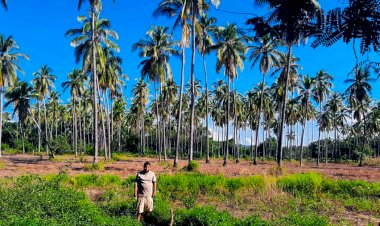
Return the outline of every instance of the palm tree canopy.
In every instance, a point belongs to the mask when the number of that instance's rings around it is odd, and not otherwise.
[[[36,77],[32,80],[32,84],[33,82],[36,93],[42,98],[47,94],[49,93],[52,88],[54,88],[54,82],[56,78],[56,76],[52,74],[52,69],[46,65],[42,65],[40,70],[32,74]]]
[[[235,24],[231,24],[224,27],[220,28],[216,33],[218,40],[217,44],[211,48],[217,50],[217,56],[216,71],[219,73],[223,66],[224,68],[224,74],[231,79],[237,77],[238,73],[237,69],[240,68],[242,71],[244,68],[243,62],[246,58],[245,55],[248,49],[245,43],[251,39],[247,37],[242,30],[240,30]]]
[[[29,60],[28,56],[24,54],[19,52],[19,47],[11,35],[7,39],[0,33],[0,87],[9,86],[13,85],[17,79],[17,71],[23,72],[20,67],[20,59],[25,59]]]
[[[118,35],[116,31],[110,29],[111,25],[108,19],[100,19],[100,13],[95,13],[95,22],[94,20],[95,26],[94,30],[95,36],[95,43],[92,42],[92,37],[93,35],[91,23],[92,19],[92,15],[87,18],[83,16],[78,16],[78,21],[84,25],[81,28],[71,29],[65,33],[66,37],[74,37],[71,42],[71,46],[75,48],[74,54],[76,63],[79,63],[81,59],[83,59],[82,64],[83,71],[86,72],[91,70],[92,58],[92,46],[95,45],[95,49],[99,63],[99,67],[104,70],[106,62],[103,50],[103,45],[119,53],[119,47],[115,42],[110,39],[111,38],[118,40]]]
[[[5,93],[5,97],[8,101],[6,102],[4,106],[5,108],[12,104],[14,105],[13,117],[14,116],[16,112],[22,125],[25,120],[28,114],[28,109],[29,111],[31,99],[35,97],[33,93],[33,89],[27,82],[23,82],[19,81],[12,87],[9,87]]]
[[[249,58],[250,61],[253,61],[251,67],[252,69],[259,61],[259,68],[261,73],[265,75],[266,74],[267,74],[270,69],[271,68],[278,65],[279,64],[280,52],[276,49],[278,48],[278,44],[275,39],[274,39],[267,35],[259,39],[258,44],[258,45],[249,47],[251,51]]]
[[[152,26],[150,30],[146,34],[146,39],[142,39],[133,45],[132,50],[134,51],[139,50],[139,56],[144,60],[140,62],[139,66],[142,66],[141,73],[142,76],[146,76],[152,81],[159,81],[160,83],[165,81],[165,77],[171,77],[172,75],[171,68],[169,64],[169,57],[173,55],[178,57],[181,52],[174,48],[179,45],[177,41],[171,41],[171,36],[166,33],[169,28],[160,26],[158,27]]]

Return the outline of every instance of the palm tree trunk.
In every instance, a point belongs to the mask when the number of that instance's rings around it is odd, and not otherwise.
[[[290,70],[290,60],[292,53],[292,46],[290,43],[288,46],[287,60],[287,64],[285,81],[284,94],[283,92],[282,102],[279,125],[280,125],[278,133],[277,153],[277,162],[278,166],[282,167],[282,149],[283,137],[283,133],[285,118],[285,113],[287,97],[288,81]]]
[[[93,129],[94,137],[94,153],[93,164],[97,164],[98,162],[98,143],[99,139],[98,128],[98,121],[97,100],[98,90],[97,83],[96,62],[96,57],[95,38],[95,7],[96,6],[92,5],[91,15],[92,31],[92,64],[93,84],[93,111],[94,109],[93,117],[94,115],[93,121],[93,125],[94,131]]]
[[[262,110],[263,100],[264,93],[265,75],[263,74],[262,84],[262,88],[260,96],[260,102],[259,109],[257,117],[257,122],[256,131],[258,131],[259,131],[260,119],[261,114]],[[257,144],[255,148],[255,155],[253,164],[256,165],[257,165],[257,156],[258,146]],[[259,137],[259,133],[257,132],[256,135],[255,140],[256,144],[258,143]]]
[[[203,61],[205,77],[206,96],[206,131],[206,163],[210,163],[209,143],[208,130],[209,132],[209,123],[208,119],[209,115],[208,96],[208,79],[207,70],[206,66],[205,55],[203,55]]]
[[[106,114],[107,131],[107,135],[108,141],[107,139],[108,151],[108,158],[111,158],[111,139],[112,139],[111,135],[110,120],[109,103],[108,99],[107,90],[104,95],[106,103],[105,101],[106,110],[105,108]]]
[[[196,51],[195,40],[195,20],[196,18],[195,7],[192,7],[192,30],[191,28],[192,36],[192,49],[191,70],[191,105],[190,126],[190,136],[189,143],[190,141],[189,155],[189,159],[188,157],[189,164],[193,159],[193,155],[194,135],[194,129],[195,123],[194,125],[195,117],[195,77],[194,73],[195,73],[194,69],[195,63],[195,55]]]
[[[75,151],[75,155],[76,157],[78,156],[77,141],[77,131],[76,114],[76,103],[75,105],[76,101],[74,97],[73,100],[73,146]]]
[[[103,108],[104,107],[100,106],[101,125],[102,126],[103,142],[104,151],[105,159],[108,159],[108,157],[107,142],[106,135],[105,120],[103,116],[104,115],[105,117],[106,113],[103,114]],[[104,106],[104,92],[103,94],[103,98],[101,98],[100,94],[100,90],[98,90],[99,96],[100,105],[101,105],[102,101]]]
[[[304,136],[306,124],[306,120],[304,120],[302,124],[302,128],[301,141],[301,145],[300,160],[300,166],[304,165],[303,164],[303,155],[304,145],[303,147],[304,141]]]
[[[2,152],[1,148],[2,140],[2,128],[3,124],[2,120],[3,106],[3,88],[1,88],[0,91],[0,159],[2,156]]]
[[[182,40],[181,48],[182,52],[181,69],[181,78],[179,96],[179,105],[177,121],[177,130],[176,145],[175,154],[174,165],[172,165],[176,168],[178,166],[179,154],[180,134],[181,134],[182,113],[182,101],[183,95],[184,81],[185,61],[185,43],[183,43],[184,41]],[[182,28],[182,32],[184,32],[184,25]]]
[[[121,151],[121,122],[119,119],[118,124],[118,150],[120,154]]]
[[[226,121],[226,149],[224,155],[224,161],[223,166],[226,166],[227,164],[228,159],[228,155],[229,149],[228,151],[229,141],[228,137],[229,123],[229,114],[230,108],[229,104],[230,94],[230,76],[228,75],[227,74],[228,78],[227,96],[227,104]]]
[[[317,161],[317,166],[319,166],[320,162],[320,152],[321,144],[320,146],[321,132],[320,128],[319,126],[318,133],[318,146]],[[320,102],[319,105],[319,114],[323,113],[322,112],[322,102]]]
[[[154,81],[155,98],[156,100],[156,120],[157,118],[156,125],[157,129],[156,132],[158,145],[159,155],[159,161],[161,161],[161,156],[162,152],[161,145],[160,128],[160,120],[159,116],[158,99],[156,87],[156,81]]]
[[[41,117],[40,110],[41,112],[40,105],[41,104],[40,101],[38,101],[38,124],[41,128]],[[41,150],[41,132],[42,131],[38,130],[39,141],[38,146],[38,151],[40,154]]]
[[[83,120],[82,118],[83,124],[83,151],[85,154],[86,150],[86,119],[85,115],[86,113],[84,110],[83,115]]]
[[[45,120],[44,118],[45,122],[45,140],[46,138],[45,144],[45,148],[47,156],[49,154],[48,141],[49,141],[48,136],[48,131],[47,116],[47,112],[46,108],[45,97],[43,101],[44,103],[44,116]]]

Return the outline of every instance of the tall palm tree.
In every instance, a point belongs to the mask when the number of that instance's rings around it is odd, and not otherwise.
[[[144,59],[138,65],[142,67],[141,71],[141,75],[146,77],[155,84],[154,91],[155,89],[155,99],[158,100],[156,88],[156,83],[159,82],[160,84],[160,90],[162,90],[162,84],[167,77],[172,77],[172,73],[169,61],[170,56],[175,55],[175,56],[179,55],[179,51],[174,48],[179,44],[175,41],[171,41],[171,36],[167,32],[168,28],[160,26],[158,27],[152,26],[150,30],[146,34],[146,39],[142,39],[133,45],[132,51],[139,50],[139,56]],[[156,101],[156,111],[157,127],[157,131],[159,131],[158,127],[160,122],[159,117],[158,105],[158,101]],[[160,154],[159,157],[161,157],[161,145],[159,145]]]
[[[191,44],[192,53],[191,66],[191,81],[192,89],[194,89],[195,75],[194,64],[195,66],[196,40],[196,25],[198,17],[204,11],[208,9],[208,2],[201,0],[163,0],[156,11],[156,15],[160,14],[173,16],[177,14],[178,16],[176,20],[175,25],[182,24],[182,38],[185,34],[189,34],[187,30],[191,30],[191,34],[192,39]],[[191,162],[193,157],[194,130],[195,104],[195,97],[193,94],[191,97],[191,108],[190,131],[190,139],[189,158],[189,162]],[[184,42],[182,48],[183,55],[182,68],[182,75],[184,75]],[[219,0],[212,0],[212,4],[218,7],[219,3]],[[191,23],[191,29],[187,24],[187,18]],[[181,88],[183,84],[181,81]],[[181,98],[180,100],[180,106],[181,104]],[[178,131],[177,133],[177,139],[178,137]],[[184,41],[184,38],[181,40]],[[187,40],[189,38],[185,38]]]
[[[0,157],[2,156],[1,152],[2,124],[3,100],[3,96],[4,88],[14,85],[17,78],[17,71],[23,72],[20,67],[19,62],[20,64],[20,59],[29,59],[29,57],[23,53],[19,52],[19,47],[11,35],[7,38],[0,34]],[[2,4],[5,9],[6,7],[6,0],[2,0]]]
[[[260,122],[260,117],[262,109],[265,84],[265,77],[271,68],[278,65],[278,61],[280,56],[280,52],[275,48],[279,47],[277,42],[269,36],[265,36],[262,38],[260,38],[257,46],[250,46],[251,52],[250,57],[249,55],[249,60],[253,61],[251,68],[255,66],[258,61],[259,63],[259,68],[262,75],[262,88],[260,97],[259,110],[259,114],[257,114],[257,122]],[[255,143],[257,144],[259,139],[259,133],[257,132],[255,135]],[[257,156],[255,155],[253,164],[256,165],[257,163]],[[255,145],[255,154],[257,154],[258,145]],[[259,131],[259,127],[260,123],[257,124],[256,132]]]
[[[31,101],[35,96],[33,93],[33,88],[25,82],[18,81],[11,87],[9,87],[5,93],[5,97],[6,97],[8,101],[6,102],[4,106],[5,108],[9,106],[11,104],[13,104],[14,108],[13,112],[13,116],[17,113],[20,125],[22,139],[23,141],[23,153],[25,153],[25,148],[24,144],[25,134],[24,123],[27,117],[29,110]],[[47,141],[44,142],[47,143]]]
[[[315,83],[314,78],[310,78],[309,76],[303,76],[301,83],[299,83],[300,94],[298,97],[300,104],[301,109],[300,110],[300,119],[302,126],[301,143],[300,162],[300,166],[302,166],[303,162],[303,151],[304,137],[306,122],[314,117],[314,108],[312,103],[311,102],[312,94],[313,96],[312,90],[314,86]]]
[[[85,87],[85,83],[87,79],[87,76],[79,69],[74,69],[73,71],[68,74],[68,81],[62,83],[63,91],[64,92],[69,88],[73,103],[73,112],[72,110],[73,115],[72,120],[73,118],[73,133],[74,137],[73,142],[73,146],[75,151],[76,157],[77,155],[77,118],[76,109],[75,105],[78,100],[78,99],[84,92]]]
[[[133,102],[131,108],[135,108],[136,110],[137,119],[139,119],[139,124],[140,144],[140,150],[141,154],[144,154],[144,138],[145,134],[144,130],[145,112],[148,101],[148,97],[149,93],[148,84],[144,82],[145,81],[141,78],[136,85],[132,91],[134,96]]]
[[[292,138],[294,133],[294,125],[296,125],[300,118],[301,111],[299,103],[297,99],[296,98],[292,98],[291,100],[290,98],[287,104],[286,115],[286,122],[290,127],[290,137]],[[289,149],[289,160],[292,161],[292,146],[294,145],[289,145],[291,146]],[[294,141],[296,139],[291,139],[290,141]]]
[[[246,41],[249,41],[249,38],[244,35],[243,31],[237,28],[237,25],[231,24],[226,27],[220,29],[217,33],[218,41],[216,45],[211,48],[218,50],[217,51],[217,57],[216,70],[218,74],[224,66],[224,73],[228,79],[227,93],[229,94],[231,92],[229,90],[230,84],[238,74],[237,68],[244,69],[243,60],[245,60],[245,55],[247,51]],[[226,113],[227,127],[226,138],[227,144],[227,148],[225,152],[223,165],[225,166],[227,164],[228,156],[228,131],[229,113],[230,109],[229,104],[229,96],[227,99],[227,109]]]
[[[113,108],[113,119],[116,123],[117,121],[118,133],[118,150],[120,153],[121,149],[121,126],[124,116],[126,103],[125,102],[121,97],[118,97],[115,102]]]
[[[283,40],[287,49],[287,64],[284,82],[284,95],[282,96],[281,109],[279,116],[279,124],[277,150],[277,163],[280,167],[282,163],[283,132],[285,120],[285,114],[288,86],[288,80],[290,72],[290,62],[292,54],[293,46],[298,44],[305,40],[310,36],[321,30],[323,18],[323,12],[317,0],[256,0],[257,4],[265,5],[269,7],[270,12],[267,20],[266,21],[261,17],[256,17],[247,21],[249,24],[253,24],[257,36],[262,37],[269,34],[281,40]]]
[[[345,91],[348,96],[348,103],[350,108],[354,110],[354,118],[358,121],[359,127],[361,124],[361,120],[364,119],[363,128],[363,134],[362,132],[363,139],[362,152],[365,147],[366,134],[366,130],[365,126],[366,122],[366,115],[368,108],[370,98],[369,95],[372,89],[371,83],[375,81],[373,78],[370,78],[370,73],[368,68],[356,68],[355,73],[353,79],[346,79],[344,83],[350,84],[346,91]]]
[[[82,68],[84,72],[91,71],[92,73],[93,104],[94,113],[93,111],[94,147],[94,157],[93,162],[95,165],[98,161],[98,144],[99,140],[98,127],[98,112],[97,108],[98,98],[98,79],[97,72],[98,66],[104,69],[106,60],[104,56],[102,45],[103,45],[118,52],[120,47],[109,38],[118,39],[118,35],[114,30],[109,29],[111,25],[108,20],[99,18],[101,9],[101,4],[100,0],[90,0],[91,10],[89,18],[82,16],[78,16],[78,21],[84,25],[80,28],[76,29],[71,29],[66,32],[66,37],[74,36],[74,38],[71,42],[71,46],[75,47],[75,54],[77,64],[82,58]],[[82,4],[84,0],[79,0],[78,9]]]
[[[332,157],[334,157],[336,161],[337,159],[337,136],[338,130],[340,125],[342,125],[344,120],[342,112],[345,112],[345,107],[343,103],[342,96],[343,95],[337,92],[333,92],[330,98],[327,102],[325,106],[325,110],[332,119],[333,120],[332,125],[332,127],[335,131],[335,146],[333,154],[332,152]]]
[[[208,98],[209,98],[208,84],[208,80],[206,64],[205,56],[209,51],[210,47],[214,44],[213,42],[212,35],[217,31],[217,27],[214,25],[216,22],[216,18],[212,17],[210,18],[209,19],[207,14],[203,14],[200,18],[198,23],[201,29],[197,37],[198,37],[198,42],[199,52],[200,52],[202,56],[204,69],[205,79],[205,94],[206,92],[205,98],[206,96],[205,103],[206,103],[205,107],[206,113],[205,111],[206,117],[205,115],[206,121],[206,128],[207,134],[209,130],[209,124],[208,120],[209,112],[209,102]],[[209,143],[208,133],[206,139],[206,163],[210,163]]]
[[[36,93],[39,97],[43,104],[44,112],[45,135],[45,149],[47,155],[49,153],[48,146],[49,139],[48,136],[48,128],[47,117],[46,102],[45,104],[46,97],[54,87],[54,82],[56,78],[56,76],[52,74],[52,69],[46,65],[42,65],[40,70],[32,74],[35,78],[31,81],[34,85],[35,91]]]
[[[179,25],[181,25],[181,41],[180,45],[181,51],[181,77],[179,97],[179,105],[177,115],[178,115],[177,120],[177,130],[176,145],[174,163],[173,167],[177,167],[179,158],[179,152],[180,136],[182,128],[181,126],[182,122],[182,116],[183,94],[184,84],[185,62],[185,49],[189,46],[190,32],[190,27],[188,19],[190,15],[189,1],[185,0],[162,0],[158,7],[153,14],[156,16],[163,15],[169,17],[176,16],[175,22],[173,26],[173,30]]]
[[[313,93],[313,98],[319,105],[319,115],[323,114],[322,113],[322,106],[323,102],[331,92],[331,88],[333,87],[332,81],[333,77],[330,74],[323,70],[317,72],[315,79],[315,85],[312,91]],[[320,142],[321,138],[321,128],[319,128],[318,133],[318,147],[317,162],[317,166],[319,165],[320,161],[320,150],[321,146]]]

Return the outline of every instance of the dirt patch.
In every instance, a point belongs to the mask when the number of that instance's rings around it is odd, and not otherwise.
[[[41,175],[56,174],[62,171],[67,171],[69,175],[86,174],[110,174],[119,176],[123,178],[134,175],[142,169],[144,161],[150,161],[152,164],[152,170],[158,174],[173,174],[178,172],[187,165],[187,160],[180,160],[178,169],[173,169],[171,159],[166,162],[159,162],[158,159],[150,158],[134,158],[130,157],[128,161],[117,161],[110,163],[104,163],[105,170],[101,171],[84,171],[84,165],[92,162],[92,157],[88,156],[84,158],[84,162],[79,162],[79,159],[72,156],[66,156],[58,160],[50,161],[47,156],[19,155],[3,155],[2,160],[3,166],[0,170],[0,177],[34,174]],[[317,172],[329,178],[338,179],[359,180],[357,179],[373,182],[380,181],[380,167],[370,166],[359,167],[347,164],[338,164],[334,163],[320,164],[319,168],[312,163],[305,163],[302,168],[296,163],[284,162],[284,168],[287,173],[298,173]],[[226,166],[222,166],[224,160],[218,159],[211,159],[211,164],[206,164],[204,160],[199,160],[199,171],[203,173],[214,175],[223,175],[227,177],[245,176],[252,175],[268,175],[276,166],[276,162],[261,162],[257,165],[253,165],[251,161],[240,160],[240,163],[235,163],[232,159]]]

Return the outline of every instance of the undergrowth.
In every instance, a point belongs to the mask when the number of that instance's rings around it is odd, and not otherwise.
[[[340,220],[345,209],[352,211],[364,212],[370,215],[379,215],[380,205],[380,183],[370,183],[362,181],[330,180],[314,173],[288,175],[280,177],[249,176],[245,177],[228,178],[218,175],[212,176],[199,173],[188,173],[184,172],[174,175],[159,175],[157,195],[154,199],[154,210],[151,215],[144,218],[143,225],[169,225],[171,218],[171,209],[174,213],[174,225],[316,225],[329,225],[333,223],[331,219]],[[5,178],[0,180],[0,225],[141,225],[134,220],[136,216],[135,211],[136,201],[133,197],[133,190],[135,177],[131,176],[124,179],[111,175],[79,175],[71,177],[64,173],[44,177],[32,176],[24,176],[16,178]],[[100,191],[99,197],[92,201],[86,194],[87,189],[95,189]]]

